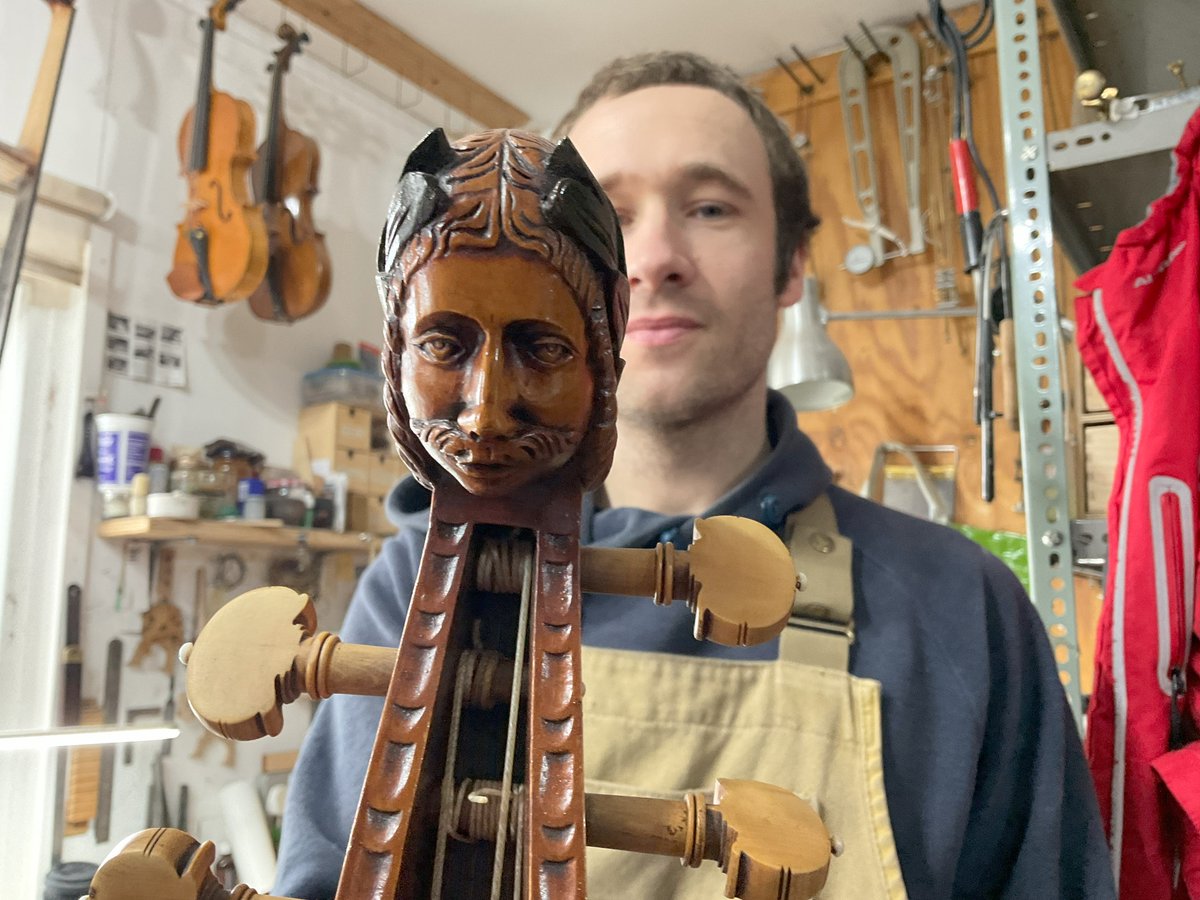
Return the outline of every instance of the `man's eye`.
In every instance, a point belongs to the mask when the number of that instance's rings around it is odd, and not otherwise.
[[[535,360],[544,365],[557,365],[565,362],[572,358],[574,353],[571,347],[559,340],[539,340],[532,345],[531,353]]]
[[[458,342],[446,337],[430,337],[418,343],[418,349],[428,358],[436,362],[448,362],[462,354],[462,347]]]
[[[727,205],[713,202],[696,204],[692,209],[692,215],[705,219],[720,218],[728,215],[731,210]]]

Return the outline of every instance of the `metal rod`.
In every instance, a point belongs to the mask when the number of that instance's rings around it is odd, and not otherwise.
[[[940,44],[941,40],[933,31],[927,19],[920,13],[916,13],[916,20],[921,27],[929,41],[935,44]]]
[[[775,60],[780,67],[797,86],[803,93],[808,94],[814,90],[813,86],[805,83],[792,71],[790,67],[784,60],[779,57],[775,57]]]
[[[843,39],[849,50],[869,72],[869,67],[865,58],[852,41],[848,35],[843,34]]]
[[[881,55],[887,55],[886,51],[878,43],[863,20],[859,20],[858,24],[870,44],[873,48],[875,52]]]
[[[974,318],[976,314],[975,307],[957,307],[943,310],[937,309],[888,310],[874,311],[870,310],[843,312],[822,312],[823,321],[856,320],[905,319],[962,318]]]
[[[795,44],[790,44],[790,48],[795,56],[816,80],[820,84],[826,84],[826,79],[820,75],[807,58],[800,51]]]

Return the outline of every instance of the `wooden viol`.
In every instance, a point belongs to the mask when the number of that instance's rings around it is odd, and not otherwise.
[[[247,102],[213,88],[212,69],[215,31],[225,29],[226,17],[242,0],[215,0],[202,24],[203,40],[196,103],[181,123],[178,148],[188,186],[187,208],[179,226],[172,267],[166,279],[171,290],[178,298],[210,306],[246,299],[265,277],[268,259],[268,237],[261,207],[251,202],[247,186],[247,170],[255,158],[255,114]]]
[[[262,320],[290,323],[313,314],[325,304],[331,288],[332,268],[324,236],[314,225],[312,205],[316,193],[320,162],[320,151],[314,139],[286,125],[283,108],[283,78],[289,68],[291,59],[309,39],[308,33],[298,33],[286,23],[279,27],[277,35],[284,43],[271,66],[272,84],[267,138],[260,147],[251,175],[256,200],[261,201],[269,238],[269,260],[265,277],[247,300],[252,313]]]
[[[805,900],[824,886],[832,839],[814,810],[786,790],[752,782],[719,780],[713,796],[691,793],[678,800],[585,793],[580,629],[583,593],[637,595],[690,606],[696,637],[739,645],[768,640],[785,627],[798,581],[787,548],[763,525],[733,517],[700,520],[688,551],[596,549],[579,546],[582,495],[603,483],[615,443],[615,395],[629,294],[615,212],[571,145],[516,132],[486,132],[452,145],[436,130],[411,154],[393,199],[379,252],[379,284],[385,307],[389,426],[414,477],[432,489],[430,524],[401,643],[396,649],[350,645],[319,631],[309,598],[284,588],[262,588],[227,604],[187,651],[189,703],[208,728],[238,740],[279,733],[283,706],[303,693],[320,699],[341,692],[385,697],[384,709],[341,873],[337,900],[584,900],[587,845],[678,857],[692,866],[713,859],[725,870],[725,895],[762,900]],[[125,884],[141,883],[138,866],[189,882],[180,897],[222,898],[200,875],[212,848],[178,832],[136,835],[133,849],[110,856],[93,883],[93,897],[175,897],[171,894],[104,893],[118,870]],[[243,886],[228,897],[256,896]]]

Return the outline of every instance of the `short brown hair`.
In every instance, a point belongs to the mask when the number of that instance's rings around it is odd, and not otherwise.
[[[597,72],[555,129],[556,137],[566,134],[587,110],[604,98],[623,96],[645,87],[680,84],[710,88],[731,99],[746,111],[763,141],[767,154],[776,217],[776,255],[775,290],[780,293],[787,283],[792,258],[797,249],[806,247],[812,232],[821,222],[810,207],[808,183],[803,163],[796,152],[785,127],[759,96],[744,85],[733,71],[697,54],[685,52],[654,52],[618,58]]]

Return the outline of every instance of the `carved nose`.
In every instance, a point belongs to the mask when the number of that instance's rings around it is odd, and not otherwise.
[[[466,405],[458,418],[459,427],[472,438],[502,437],[512,434],[516,429],[517,423],[512,414],[518,395],[514,381],[504,369],[503,362],[492,354],[480,354],[479,364],[472,376],[465,393]]]

